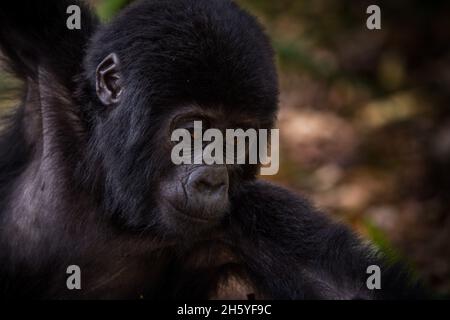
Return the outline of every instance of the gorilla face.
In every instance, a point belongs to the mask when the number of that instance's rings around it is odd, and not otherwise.
[[[167,161],[172,164],[165,175],[159,182],[158,197],[159,212],[162,222],[167,228],[186,233],[190,234],[207,229],[220,223],[228,212],[230,194],[234,193],[243,181],[255,178],[258,165],[228,163],[224,157],[220,163],[207,164],[203,161],[195,161],[207,147],[210,140],[204,141],[196,131],[194,123],[198,120],[202,125],[201,130],[214,129],[223,136],[226,129],[239,129],[251,127],[258,127],[262,124],[256,115],[245,115],[246,123],[242,123],[242,114],[234,115],[230,113],[225,117],[224,108],[209,108],[197,106],[188,106],[175,109],[174,113],[168,117],[168,124],[165,128],[167,140],[174,147],[173,136],[174,130],[182,129],[189,138],[188,163],[175,165],[173,159]],[[200,154],[196,152],[194,146],[196,138],[200,140]],[[166,149],[166,157],[171,158]],[[225,143],[220,147],[226,149]]]

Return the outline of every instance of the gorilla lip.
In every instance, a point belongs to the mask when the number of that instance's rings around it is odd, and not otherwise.
[[[171,211],[175,213],[177,217],[179,217],[185,220],[188,220],[193,222],[205,224],[209,224],[215,222],[216,222],[222,219],[224,215],[212,217],[210,218],[203,218],[196,216],[186,214],[180,210],[178,209],[169,202],[167,202],[167,203],[172,210]]]

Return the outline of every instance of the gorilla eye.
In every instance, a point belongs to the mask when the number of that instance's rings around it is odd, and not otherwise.
[[[194,114],[182,114],[175,117],[171,122],[169,135],[172,135],[173,132],[178,129],[183,129],[188,131],[191,137],[192,141],[199,140],[197,139],[202,139],[202,135],[203,135],[205,131],[211,127],[210,120],[203,116]],[[197,129],[201,128],[201,132]]]
[[[200,137],[196,137],[195,132],[194,122],[190,123],[183,127],[181,128],[188,130],[190,134],[193,139],[197,139]]]
[[[199,122],[201,123],[201,127],[203,132],[211,127],[209,119],[203,117],[197,116],[198,117],[192,116],[194,117],[191,117],[175,119],[172,126],[172,130],[177,129],[185,129],[193,133],[194,131],[195,126],[195,122]]]

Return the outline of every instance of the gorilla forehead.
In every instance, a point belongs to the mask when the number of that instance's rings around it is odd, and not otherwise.
[[[271,45],[256,19],[239,8],[230,0],[171,0],[169,7],[164,0],[146,0],[135,3],[125,10],[110,24],[98,31],[92,42],[87,59],[87,70],[95,70],[95,66],[110,52],[116,52],[120,58],[125,85],[132,89],[137,87],[140,92],[161,102],[167,103],[191,101],[196,103],[213,105],[224,104],[231,107],[264,109],[265,113],[275,113],[278,96],[278,84]],[[94,74],[89,76],[94,82]]]

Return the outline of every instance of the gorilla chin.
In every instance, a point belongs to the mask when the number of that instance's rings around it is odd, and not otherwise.
[[[228,212],[229,208],[229,177],[227,169],[225,165],[183,165],[176,168],[172,179],[161,185],[160,192],[160,201],[159,212],[163,224],[165,228],[170,228],[172,232],[178,235],[197,233],[201,233],[209,230],[217,226],[221,223]]]

